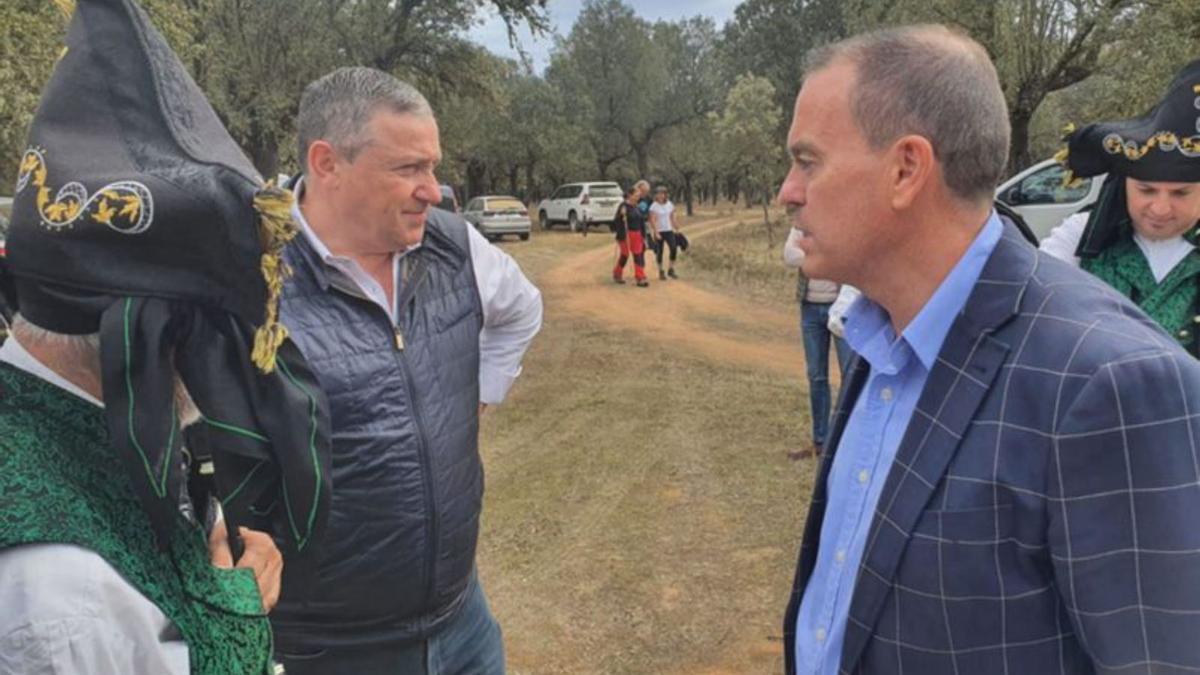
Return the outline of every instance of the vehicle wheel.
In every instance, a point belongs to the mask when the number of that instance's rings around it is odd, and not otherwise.
[[[542,229],[546,230],[550,229],[551,225],[547,215],[546,211],[543,210],[539,212],[539,222]]]
[[[521,241],[525,241],[529,240],[530,236],[530,233],[526,232],[519,234],[519,238]]]
[[[576,213],[572,210],[568,215],[568,221],[569,227],[571,232],[579,232],[580,230],[581,224]]]

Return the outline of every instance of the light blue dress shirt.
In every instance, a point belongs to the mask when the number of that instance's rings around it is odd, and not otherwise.
[[[953,323],[961,311],[1002,234],[1003,226],[994,211],[969,248],[898,339],[886,311],[864,295],[850,307],[845,316],[845,340],[870,364],[870,375],[856,402],[836,450],[827,486],[828,496],[815,567],[798,610],[794,650],[798,675],[837,675],[853,591],[876,506],[901,441],[935,360]]]

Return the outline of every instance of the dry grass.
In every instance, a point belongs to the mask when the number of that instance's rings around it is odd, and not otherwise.
[[[786,454],[807,438],[803,387],[789,375],[727,366],[626,337],[620,329],[563,314],[548,288],[546,325],[525,360],[525,372],[506,404],[485,415],[482,437],[488,479],[480,557],[481,575],[505,632],[511,672],[520,675],[551,673],[772,673],[782,669],[781,623],[815,465],[787,461]],[[537,232],[529,243],[504,243],[535,281],[563,257],[598,245],[595,237]],[[768,270],[734,272],[699,267],[709,258],[697,254],[685,268],[715,288],[726,278],[771,278]],[[731,254],[746,241],[734,235],[711,235],[700,241]],[[749,300],[744,283],[726,289]],[[779,267],[777,246],[769,264]]]
[[[773,213],[773,236],[769,243],[760,210],[736,209],[731,213],[739,219],[739,224],[708,236],[688,254],[690,262],[700,271],[694,278],[704,286],[743,296],[758,303],[765,303],[775,306],[794,308],[796,272],[782,264],[782,245],[786,239],[789,227],[779,214]]]

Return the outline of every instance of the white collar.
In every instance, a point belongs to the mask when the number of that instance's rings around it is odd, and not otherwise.
[[[1176,266],[1193,251],[1195,247],[1181,236],[1166,240],[1153,241],[1145,238],[1135,233],[1133,238],[1145,257],[1151,269],[1157,284],[1161,283]]]

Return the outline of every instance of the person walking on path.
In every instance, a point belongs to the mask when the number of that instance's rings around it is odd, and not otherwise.
[[[627,191],[625,202],[618,208],[615,233],[619,254],[612,272],[614,283],[625,284],[623,276],[625,267],[631,254],[633,258],[636,283],[637,287],[649,287],[645,271],[645,246],[646,228],[645,217],[638,206],[638,202],[642,189],[636,185]]]
[[[675,215],[676,208],[669,198],[669,192],[665,186],[659,186],[655,191],[655,199],[649,208],[651,232],[655,239],[655,256],[660,280],[664,280],[668,277],[678,279],[674,267],[677,255],[678,244],[676,236],[680,230]],[[669,249],[669,267],[664,271],[663,264],[663,258],[664,246]]]

